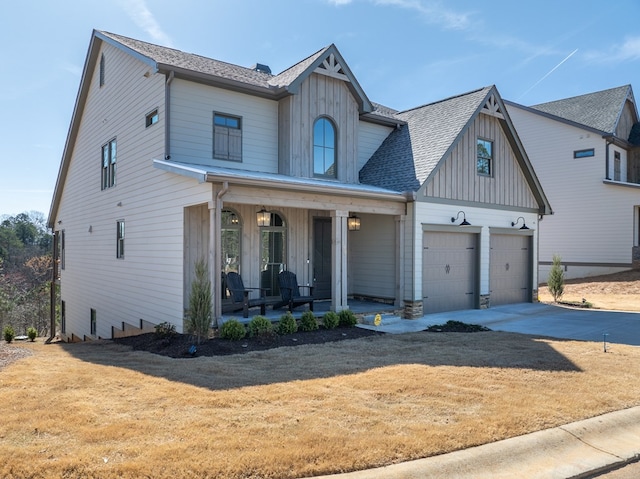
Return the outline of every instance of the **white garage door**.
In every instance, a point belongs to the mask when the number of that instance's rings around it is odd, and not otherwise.
[[[531,236],[491,234],[490,277],[490,302],[491,306],[531,301]]]
[[[423,236],[423,307],[425,313],[431,313],[476,308],[477,299],[477,269],[478,257],[477,234],[469,233],[425,232]]]

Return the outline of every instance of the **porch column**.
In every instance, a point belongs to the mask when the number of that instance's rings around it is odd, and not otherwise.
[[[406,215],[399,215],[395,217],[396,229],[396,276],[395,307],[404,307],[405,281],[405,235]]]
[[[338,312],[348,308],[347,295],[347,239],[348,235],[347,226],[348,211],[335,210],[331,212],[332,220],[332,280],[331,291],[332,295],[331,310]]]
[[[208,203],[209,211],[209,244],[208,248],[209,252],[209,275],[211,284],[213,300],[213,323],[214,327],[220,326],[220,320],[222,316],[222,304],[220,299],[222,294],[221,274],[222,270],[220,246],[221,230],[221,213],[223,205],[222,196],[228,191],[228,185],[225,181],[221,187],[212,186],[212,201]]]

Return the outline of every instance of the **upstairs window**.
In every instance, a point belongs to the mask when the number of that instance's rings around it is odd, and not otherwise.
[[[116,139],[114,139],[102,146],[102,160],[101,164],[102,174],[102,190],[116,186],[115,174],[116,176]]]
[[[593,157],[594,155],[594,149],[592,148],[593,149],[578,150],[574,151],[574,158],[578,159],[579,158]]]
[[[314,176],[319,176],[337,178],[336,161],[336,132],[334,124],[327,118],[323,117],[315,121],[313,135],[313,148]]]
[[[477,173],[481,175],[490,176],[492,175],[492,162],[493,158],[492,154],[493,148],[493,141],[478,138],[477,143]]]
[[[105,58],[104,54],[102,54],[100,59],[99,72],[99,85],[100,87],[104,86],[105,82]]]
[[[615,151],[614,154],[614,181],[621,181],[621,156],[619,151]]]
[[[145,122],[145,127],[148,127],[158,122],[159,118],[157,109],[156,109],[146,115]]]
[[[214,113],[213,126],[213,158],[235,161],[242,161],[242,141],[241,118],[218,113]]]
[[[117,220],[116,247],[116,258],[120,259],[124,259],[125,234],[125,220]]]

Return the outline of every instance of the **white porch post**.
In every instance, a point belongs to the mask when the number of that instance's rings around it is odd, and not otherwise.
[[[332,297],[331,310],[338,312],[348,308],[347,295],[347,240],[348,232],[347,225],[348,211],[335,210],[331,212],[332,220],[332,284],[331,289]]]
[[[220,326],[220,320],[222,316],[222,306],[221,299],[222,295],[221,272],[222,270],[220,246],[221,230],[221,214],[223,203],[222,196],[228,191],[228,185],[225,181],[221,188],[212,187],[212,201],[208,203],[209,211],[209,275],[211,283],[213,299],[213,322],[216,327]]]
[[[395,217],[396,229],[396,275],[395,306],[400,307],[404,306],[405,282],[405,235],[406,215],[399,215]]]

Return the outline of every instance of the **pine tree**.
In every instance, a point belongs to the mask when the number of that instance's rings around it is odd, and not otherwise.
[[[550,293],[553,297],[555,303],[559,300],[563,294],[564,290],[564,274],[561,263],[561,258],[558,254],[554,254],[553,259],[553,264],[549,273],[548,282],[548,288]]]

